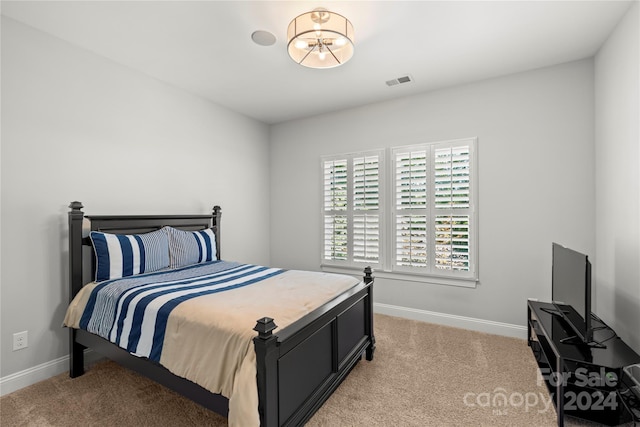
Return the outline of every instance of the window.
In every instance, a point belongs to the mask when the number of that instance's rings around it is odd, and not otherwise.
[[[477,280],[476,171],[476,138],[415,145],[355,154],[327,157],[322,159],[324,183],[323,196],[324,239],[323,244],[323,266],[349,268],[370,265],[380,272],[469,280]],[[390,159],[387,171],[385,167],[385,154]],[[385,197],[385,189],[389,190],[390,198]]]
[[[323,159],[323,215],[324,221],[323,262],[334,261],[339,265],[352,265],[360,263],[375,266],[380,265],[381,243],[381,216],[380,218],[382,163],[383,152],[377,151],[364,154],[355,154]]]
[[[395,168],[393,174],[395,195],[393,204],[395,251],[393,266],[395,271],[420,272],[432,275],[442,275],[458,277],[473,277],[471,261],[471,229],[473,208],[471,204],[471,166],[472,140],[445,142],[391,149]]]

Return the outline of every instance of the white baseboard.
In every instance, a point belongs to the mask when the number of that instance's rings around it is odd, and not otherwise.
[[[493,334],[518,338],[527,339],[527,328],[523,326],[492,321],[468,317],[448,314],[404,307],[380,303],[374,303],[374,312],[399,317],[466,329]]]
[[[28,386],[68,371],[69,369],[69,355],[59,358],[13,374],[0,378],[0,397]],[[101,358],[98,354],[90,350],[85,350],[85,364],[93,363]]]

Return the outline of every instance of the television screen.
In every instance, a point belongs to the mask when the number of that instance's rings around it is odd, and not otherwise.
[[[563,317],[582,341],[588,343],[592,340],[591,317],[591,265],[587,256],[553,242],[552,269],[552,299],[554,304],[561,313]]]

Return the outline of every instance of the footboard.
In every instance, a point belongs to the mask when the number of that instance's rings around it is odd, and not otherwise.
[[[366,268],[363,282],[351,290],[275,334],[276,323],[270,318],[260,319],[254,329],[260,334],[254,340],[256,350],[261,426],[265,427],[290,425],[295,426],[304,424],[321,406],[366,352],[366,360],[372,360],[375,347],[375,339],[373,331],[373,279],[370,268]]]

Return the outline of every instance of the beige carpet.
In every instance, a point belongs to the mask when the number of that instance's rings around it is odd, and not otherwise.
[[[539,383],[538,371],[532,354],[525,341],[376,314],[375,323],[377,346],[374,362],[361,361],[338,389],[309,422],[310,426],[554,426],[556,414],[545,387]],[[86,374],[73,380],[63,374],[0,398],[0,423],[3,427],[18,426],[226,426],[226,419],[191,402],[155,383],[107,361],[92,366]],[[499,405],[497,397],[506,396],[507,405]],[[568,425],[583,425],[573,420]]]

